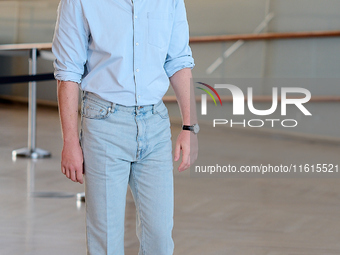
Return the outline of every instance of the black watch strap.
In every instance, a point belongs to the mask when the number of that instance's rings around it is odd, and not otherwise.
[[[182,128],[183,130],[187,130],[193,132],[195,134],[197,134],[199,131],[199,125],[197,124],[193,124],[195,125],[182,125]]]
[[[184,130],[193,131],[193,126],[186,125],[182,125],[182,129]]]

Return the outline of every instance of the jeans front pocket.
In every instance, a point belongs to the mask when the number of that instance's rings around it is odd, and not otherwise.
[[[157,105],[155,109],[155,113],[161,117],[162,119],[166,119],[170,117],[169,116],[168,110],[164,103],[162,102],[161,104]]]
[[[150,12],[147,14],[148,20],[148,43],[159,48],[163,48],[169,45],[171,36],[172,24],[172,13],[154,12]]]
[[[106,106],[101,104],[95,100],[85,97],[83,100],[81,113],[82,117],[90,119],[104,119],[108,117],[110,115],[111,111],[111,107]]]

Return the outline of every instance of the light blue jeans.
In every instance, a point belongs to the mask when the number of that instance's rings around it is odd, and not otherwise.
[[[82,117],[81,142],[84,158],[86,209],[87,254],[94,255],[124,255],[124,223],[127,186],[131,189],[136,207],[136,230],[140,243],[139,255],[172,255],[174,247],[172,236],[173,220],[173,175],[172,152],[170,125],[167,108],[161,100],[158,104],[141,107],[127,107],[106,101],[92,93],[84,92],[82,104]]]

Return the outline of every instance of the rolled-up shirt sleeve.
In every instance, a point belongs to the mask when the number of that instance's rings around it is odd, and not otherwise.
[[[87,50],[88,46],[89,30],[80,5],[79,0],[61,0],[58,9],[58,14],[52,46],[52,51],[57,59],[53,62],[55,79],[65,81],[72,81],[80,84],[84,73],[84,66],[87,60]]]
[[[194,60],[192,56],[192,52],[189,43],[189,27],[188,25],[184,0],[178,0],[175,12],[174,21],[169,47],[165,63],[164,68],[169,78],[178,71],[184,68],[193,68],[195,64],[194,65]]]

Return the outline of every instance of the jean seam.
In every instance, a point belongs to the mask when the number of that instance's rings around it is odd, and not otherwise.
[[[144,137],[145,137],[147,133],[148,135],[148,126],[146,121],[144,117],[143,120],[145,128]],[[145,139],[144,142],[144,152],[147,152],[148,150],[149,145],[148,143],[148,139]]]
[[[82,144],[81,140],[82,142],[83,130],[83,117],[84,101],[85,99],[83,98],[81,106],[81,110],[80,119],[81,117],[80,125],[79,140],[79,142],[82,148]]]
[[[88,230],[86,231],[87,243],[87,250],[89,247],[91,247],[91,240],[90,235]],[[86,220],[86,226],[87,230],[89,228],[88,223]],[[86,214],[88,214],[88,207],[86,204]],[[87,252],[87,254],[90,254],[90,252],[88,249]],[[86,194],[85,192],[85,196],[86,198]]]
[[[144,241],[145,236],[144,231],[144,224],[142,215],[143,215],[141,207],[141,203],[139,197],[138,188],[138,184],[136,180],[136,177],[134,171],[132,171],[132,175],[134,184],[135,185],[136,193],[136,201],[138,205],[138,209],[137,209],[139,213],[140,217],[141,227],[141,240],[140,240],[142,255],[146,254],[145,253],[144,246]]]
[[[90,254],[91,250],[90,252],[89,247],[91,247],[91,235],[88,230],[89,228],[89,223],[86,218],[86,232],[87,250],[87,254]],[[83,138],[84,134],[83,129],[83,123],[84,121],[82,115],[81,118],[81,122],[80,135],[80,140],[79,138],[80,145],[84,156],[83,147]],[[85,185],[87,185],[86,182],[86,173],[84,167],[84,163],[83,165],[84,177]],[[88,203],[86,203],[85,206],[86,215],[88,215]],[[86,192],[85,193],[85,200],[87,200],[87,195],[86,197],[87,192]],[[83,96],[83,101],[84,103],[85,99]],[[85,188],[85,192],[86,190]]]
[[[110,243],[109,239],[110,233],[110,229],[108,226],[109,218],[108,213],[109,215],[108,208],[108,194],[108,188],[107,184],[108,182],[106,179],[105,184],[105,198],[106,204],[105,202],[106,220],[106,248],[107,254],[110,254],[110,252],[109,252],[111,247],[109,247],[109,243]],[[105,177],[107,177],[107,169],[108,171],[107,162],[107,144],[105,143]]]

